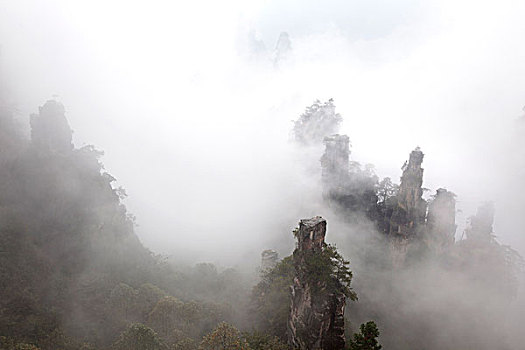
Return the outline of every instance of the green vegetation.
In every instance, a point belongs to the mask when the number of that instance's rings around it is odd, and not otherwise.
[[[298,143],[307,145],[316,144],[321,144],[325,136],[337,133],[342,120],[341,114],[335,113],[335,106],[332,99],[330,99],[322,104],[318,99],[310,106],[307,107],[305,111],[295,123],[294,122],[293,132],[295,139]]]
[[[383,347],[378,343],[377,337],[378,338],[380,333],[374,321],[370,321],[364,324],[361,324],[359,333],[354,334],[353,340],[351,340],[349,345],[349,350],[379,350]]]
[[[64,115],[64,107],[51,100],[40,109],[40,114],[32,116],[32,140],[28,140],[18,133],[8,111],[0,110],[0,125],[14,129],[8,134],[0,133],[0,142],[4,147],[0,151],[0,276],[0,329],[2,349],[105,349],[112,345],[124,348],[139,338],[150,344],[166,344],[174,348],[191,348],[188,344],[196,344],[221,321],[229,321],[234,317],[230,302],[242,302],[242,277],[231,269],[218,273],[213,265],[200,265],[194,268],[175,268],[143,247],[134,232],[134,220],[122,203],[125,192],[114,185],[115,179],[105,171],[100,160],[102,153],[89,145],[76,150],[71,143],[71,132]]]
[[[335,246],[331,245],[326,245],[320,253],[312,252],[296,252],[293,254],[302,254],[302,260],[301,269],[305,274],[309,284],[315,287],[342,293],[348,298],[353,301],[357,300],[357,295],[350,286],[352,279],[352,273],[349,267],[349,261],[345,260],[338,252]],[[313,291],[320,291],[318,288]]]
[[[234,269],[219,270],[213,264],[201,263],[192,267],[174,265],[143,247],[134,231],[134,219],[122,202],[126,192],[115,185],[115,179],[105,171],[100,159],[103,153],[90,146],[74,149],[63,107],[53,100],[40,109],[40,114],[32,117],[32,141],[18,132],[10,111],[0,107],[0,281],[0,348],[10,350],[51,350],[164,349],[169,350],[223,349],[288,350],[287,337],[291,298],[290,288],[298,275],[311,286],[312,296],[338,293],[353,301],[358,297],[351,285],[353,275],[348,263],[333,245],[324,245],[318,252],[298,251],[282,260],[273,268],[265,272],[253,288],[255,276],[245,276]],[[486,204],[471,220],[464,240],[441,245],[431,260],[428,254],[407,255],[408,265],[398,270],[391,269],[391,240],[370,240],[372,247],[363,245],[351,248],[364,251],[356,286],[362,299],[347,315],[350,319],[376,319],[384,325],[383,344],[390,346],[394,331],[413,348],[420,348],[433,340],[431,336],[411,338],[412,329],[427,330],[448,324],[435,319],[449,320],[451,312],[459,320],[466,314],[475,315],[477,329],[484,329],[486,334],[472,331],[470,325],[462,322],[446,330],[450,336],[449,344],[468,344],[462,340],[483,337],[486,347],[498,348],[501,339],[492,335],[505,333],[493,325],[501,321],[508,305],[516,295],[523,261],[516,251],[497,242],[493,232],[493,208]],[[339,204],[368,213],[369,203],[377,204],[375,219],[381,232],[390,234],[392,211],[399,203],[399,188],[388,179],[378,182],[370,167],[361,171],[357,164],[349,164],[356,190],[375,188],[375,192],[363,202],[348,194],[339,198]],[[382,349],[377,340],[379,333],[374,321],[362,325],[349,343],[350,349]],[[434,314],[429,318],[408,315],[410,298],[418,298],[420,303],[431,302],[444,308],[429,308]],[[307,113],[319,117],[331,108],[331,103],[312,107]],[[298,123],[297,128],[304,138],[317,137]],[[455,289],[449,296],[441,283],[448,280]],[[336,114],[330,114],[330,128],[337,124]],[[298,333],[308,335],[311,329],[297,327]],[[453,209],[448,221],[456,228]],[[429,349],[439,348],[442,344],[437,341]],[[61,125],[53,129],[53,119]],[[486,318],[488,314],[497,316],[494,320]]]
[[[253,288],[252,295],[252,317],[255,328],[261,332],[276,336],[282,340],[286,340],[286,334],[287,324],[290,308],[290,287],[292,283],[294,272],[291,255],[280,261],[274,268],[264,273],[261,281]]]
[[[155,332],[150,328],[142,324],[133,324],[121,334],[119,338],[111,348],[115,350],[166,350],[167,348],[161,341]]]
[[[220,323],[212,332],[204,337],[200,345],[199,349],[204,350],[248,350],[249,348],[246,340],[242,338],[240,332],[234,327],[226,323]]]

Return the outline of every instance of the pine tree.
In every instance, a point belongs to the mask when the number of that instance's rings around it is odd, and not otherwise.
[[[380,333],[374,321],[370,321],[365,324],[361,324],[359,333],[355,333],[353,338],[350,342],[349,350],[380,350],[382,347],[378,342],[377,338]]]

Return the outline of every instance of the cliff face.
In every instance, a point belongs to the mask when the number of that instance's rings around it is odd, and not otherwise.
[[[523,273],[524,260],[517,251],[508,246],[499,244],[493,231],[495,209],[493,202],[486,202],[479,206],[475,215],[469,218],[469,224],[465,230],[465,238],[457,242],[453,247],[454,257],[453,262],[457,270],[465,272],[471,280],[480,281],[476,286],[476,290],[483,290],[490,291],[491,302],[498,299],[505,303],[516,297],[520,287],[520,279]]]
[[[275,266],[278,262],[278,254],[275,250],[267,249],[269,250],[264,250],[261,254],[261,271],[267,271],[275,267]]]
[[[422,232],[425,222],[427,203],[422,197],[423,168],[421,166],[424,155],[418,146],[410,155],[408,163],[405,163],[402,168],[403,172],[395,206],[390,221],[390,235],[392,239],[392,256],[394,265],[399,266],[403,264],[407,251],[409,243],[415,239]]]
[[[292,51],[292,45],[289,34],[286,32],[281,32],[278,39],[275,49],[274,56],[274,67],[279,69],[279,64],[286,60],[290,55]]]
[[[319,349],[344,349],[345,344],[344,333],[344,310],[347,299],[343,293],[332,290],[322,278],[312,278],[316,266],[315,261],[323,252],[326,246],[324,239],[326,232],[326,221],[320,217],[309,219],[301,220],[296,235],[298,240],[296,249],[293,254],[293,262],[296,273],[292,284],[291,308],[288,323],[288,330],[289,344],[296,348],[308,350]]]
[[[470,217],[470,226],[466,230],[467,239],[472,239],[489,241],[492,239],[493,235],[494,209],[494,203],[488,202],[478,207],[476,215]]]
[[[421,166],[424,156],[420,149],[416,148],[410,155],[409,161],[403,167],[403,172],[397,198],[397,205],[392,215],[391,221],[390,234],[399,236],[405,239],[413,238],[417,233],[418,227],[425,222],[426,206],[426,201],[422,199],[422,193],[423,169]]]
[[[42,345],[62,341],[62,332],[75,338],[107,343],[115,337],[113,319],[104,304],[107,296],[114,285],[121,282],[139,285],[154,277],[156,262],[149,251],[143,247],[133,229],[133,222],[121,201],[120,193],[112,187],[113,178],[104,171],[99,159],[101,154],[92,147],[73,149],[71,132],[62,105],[54,101],[48,101],[40,110],[40,114],[31,116],[31,144],[26,140],[19,140],[21,150],[0,171],[0,244],[2,251],[0,258],[0,274],[2,278],[0,289],[0,334]],[[66,349],[59,342],[51,346],[41,346],[42,349]]]
[[[325,196],[332,192],[338,192],[342,191],[348,179],[349,173],[349,137],[346,135],[341,135],[337,134],[324,138],[325,152],[321,159],[322,173],[323,189],[325,193]]]
[[[436,252],[439,253],[449,248],[454,244],[455,238],[455,234],[457,226],[455,222],[455,206],[456,202],[454,193],[441,188],[438,189],[434,198],[430,203],[427,218],[427,239],[431,248]]]
[[[349,158],[350,152],[349,147],[350,143],[347,135],[342,135],[336,134],[324,138],[325,152],[321,158],[323,193],[323,197],[329,204],[334,206],[347,219],[352,219],[356,213],[364,213],[371,219],[377,217],[377,196],[375,192],[375,187],[377,183],[377,178],[371,168],[361,169],[359,163],[351,162]]]
[[[39,107],[39,114],[33,114],[30,118],[32,143],[36,148],[54,152],[65,153],[73,150],[72,137],[72,131],[66,118],[64,106],[58,102],[53,100],[49,100],[41,107]]]

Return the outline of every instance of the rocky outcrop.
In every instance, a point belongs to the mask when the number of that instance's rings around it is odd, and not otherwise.
[[[419,226],[425,222],[426,208],[426,201],[422,199],[423,189],[422,191],[423,172],[422,163],[424,155],[418,147],[410,155],[408,163],[405,163],[402,168],[403,172],[399,189],[397,196],[397,205],[391,218],[391,223],[390,234],[400,236],[404,238],[412,238],[417,234]]]
[[[336,134],[324,138],[325,152],[321,158],[323,193],[323,197],[327,202],[330,205],[343,216],[351,221],[357,216],[364,213],[371,219],[377,218],[377,199],[376,190],[377,178],[371,168],[367,167],[363,170],[357,162],[350,162],[350,152],[349,148],[350,144],[348,136]]]
[[[436,190],[436,194],[431,202],[430,201],[427,217],[427,240],[432,250],[439,253],[449,248],[454,244],[457,225],[456,226],[455,219],[456,206],[455,194],[442,188]]]
[[[291,53],[292,49],[292,44],[288,32],[281,32],[277,41],[274,54],[274,68],[278,68],[280,63],[281,63],[287,59]]]
[[[275,250],[267,249],[269,250],[264,250],[261,254],[261,271],[264,272],[274,268],[278,261],[278,254]]]
[[[323,190],[326,196],[327,196],[334,192],[338,193],[343,192],[349,176],[349,136],[336,134],[335,135],[324,137],[325,151],[321,159],[322,174]]]
[[[49,100],[41,107],[39,107],[39,114],[34,114],[30,115],[31,134],[32,145],[37,149],[62,153],[73,151],[72,136],[72,131],[65,116],[65,107],[60,103],[53,100]]]
[[[392,239],[392,245],[393,263],[398,266],[402,265],[406,256],[409,243],[422,232],[425,222],[427,205],[426,201],[422,198],[423,191],[422,187],[423,177],[423,168],[421,167],[424,155],[418,146],[416,149],[411,152],[408,163],[406,161],[402,168],[403,172],[397,196],[397,201],[390,219],[390,235]]]
[[[301,220],[295,233],[297,240],[297,247],[293,254],[293,262],[296,273],[293,281],[291,297],[291,308],[288,323],[288,336],[290,345],[295,348],[307,350],[322,349],[344,349],[345,344],[344,333],[344,311],[347,297],[342,293],[331,289],[323,278],[315,277],[317,259],[323,252],[326,247],[325,239],[326,229],[326,221],[320,217]]]
[[[492,240],[493,236],[494,208],[494,202],[487,202],[479,206],[475,215],[469,218],[470,224],[465,231],[467,237],[465,238],[470,239],[488,241]]]

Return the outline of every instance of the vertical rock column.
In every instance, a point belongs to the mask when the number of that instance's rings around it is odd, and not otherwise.
[[[494,202],[486,202],[478,208],[475,216],[470,217],[470,224],[465,231],[468,240],[492,241],[493,237],[494,209]]]
[[[270,270],[274,268],[278,261],[278,254],[275,250],[267,249],[269,250],[264,250],[261,254],[261,271],[265,272]]]
[[[316,266],[310,262],[315,260],[317,255],[322,254],[325,247],[326,221],[319,216],[309,219],[301,220],[296,232],[297,247],[293,254],[293,262],[296,273],[291,290],[291,308],[288,323],[288,331],[289,343],[295,348],[307,350],[322,349],[344,349],[345,344],[344,333],[344,311],[346,299],[342,293],[330,290],[322,279],[311,279],[316,271],[310,271]]]
[[[455,206],[456,202],[454,193],[442,188],[438,189],[434,198],[429,205],[427,220],[427,237],[430,246],[435,252],[439,253],[449,248],[454,244],[455,238],[455,234],[457,226],[455,222]]]
[[[48,151],[62,153],[67,153],[73,151],[72,136],[72,131],[65,116],[65,109],[63,105],[58,102],[53,100],[49,100],[41,107],[39,107],[39,114],[32,114],[30,118],[32,144],[38,149]]]
[[[323,190],[325,197],[342,192],[345,185],[348,181],[349,171],[349,137],[346,135],[341,135],[337,134],[324,138],[325,151],[321,159],[322,173]]]
[[[421,166],[424,155],[418,146],[416,149],[411,152],[408,163],[405,163],[402,168],[403,172],[397,198],[397,204],[394,209],[390,222],[390,234],[392,238],[392,243],[393,263],[398,266],[403,265],[409,243],[419,234],[421,229],[425,222],[427,203],[422,197],[423,168]]]

